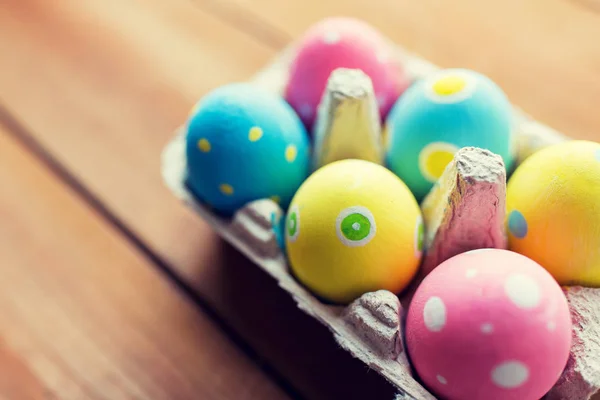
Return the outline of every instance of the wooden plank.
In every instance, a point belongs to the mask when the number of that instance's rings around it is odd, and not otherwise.
[[[163,187],[158,174],[160,150],[171,134],[171,130],[182,121],[193,101],[211,87],[248,77],[274,54],[273,50],[202,12],[186,1],[147,1],[140,4],[129,1],[65,1],[51,6],[41,0],[26,2],[11,0],[0,11],[0,26],[11,34],[0,37],[0,54],[7,54],[0,76],[0,98],[10,111],[25,123],[31,133],[56,159],[62,163],[155,254],[187,281],[260,353],[305,395],[312,398],[355,397],[365,392],[382,399],[392,393],[375,373],[366,373],[365,367],[334,347],[330,336],[313,321],[296,311],[292,302],[252,265],[217,239],[203,223],[177,203]],[[255,21],[235,28],[253,31],[265,43],[284,43],[288,36],[270,37],[275,31]],[[227,15],[220,14],[221,18],[246,23],[245,13],[228,6]],[[380,13],[385,17],[387,34],[397,31],[384,9]],[[295,7],[298,22],[306,21],[304,12]],[[277,11],[277,4],[266,4],[275,10],[258,9],[260,14]],[[282,23],[294,27],[294,17]],[[328,9],[328,2],[319,4],[320,9]]]
[[[391,398],[394,390],[378,375],[337,347],[329,333],[316,322],[296,309],[292,300],[275,286],[273,281],[230,247],[221,242],[204,223],[178,202],[163,185],[159,172],[160,152],[174,130],[184,119],[193,102],[209,89],[223,83],[247,78],[274,55],[273,50],[200,10],[188,0],[146,0],[67,0],[52,3],[42,0],[24,2],[14,0],[5,2],[0,10],[0,27],[10,35],[0,35],[0,54],[6,54],[0,74],[0,100],[52,157],[66,167],[118,221],[150,255],[174,270],[236,331],[304,396],[317,399],[366,397]]]
[[[289,3],[276,0],[229,0],[224,1],[210,1],[211,8],[226,20],[239,20],[238,16],[252,13],[256,16],[254,22],[243,26],[250,34],[262,32],[268,25],[270,32],[279,32],[279,41],[300,35],[311,24],[328,16],[342,15],[360,18],[374,25],[394,41],[441,66],[472,68],[488,75],[503,87],[512,101],[541,121],[573,137],[600,140],[600,114],[594,110],[600,100],[600,47],[597,42],[600,35],[600,10],[598,0],[529,0],[483,1],[477,0],[442,1],[434,0],[381,0],[376,3],[359,0],[310,0]],[[205,1],[196,0],[200,5]]]
[[[106,222],[75,193],[52,174],[0,126],[0,244],[0,398],[15,400],[55,398],[60,399],[257,399],[284,399],[288,397],[232,343],[224,336],[207,316],[200,312],[161,273],[150,267],[146,257],[123,240],[122,235]]]

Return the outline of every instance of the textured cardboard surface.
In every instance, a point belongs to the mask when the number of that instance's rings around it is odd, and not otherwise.
[[[323,304],[296,281],[289,271],[286,260],[278,247],[276,233],[270,226],[282,216],[282,211],[275,203],[268,199],[255,201],[236,213],[231,221],[215,215],[205,206],[196,202],[183,184],[185,169],[185,144],[183,136],[179,134],[166,148],[163,154],[163,178],[174,194],[199,214],[225,239],[277,280],[278,284],[292,296],[300,309],[323,323],[333,334],[339,345],[390,381],[408,399],[435,399],[424,388],[413,379],[404,353],[395,349],[397,338],[401,337],[400,324],[400,306],[396,296],[388,292],[383,295],[368,296],[346,311],[344,307]],[[390,310],[398,310],[397,324],[391,316]],[[385,321],[386,328],[380,327],[375,321]],[[392,347],[391,341],[394,340],[394,351],[383,350]]]
[[[328,83],[319,108],[314,131],[314,166],[317,168],[332,162],[349,158],[358,158],[379,164],[383,163],[382,131],[377,103],[370,78],[363,71],[347,69],[338,69],[332,73]],[[348,136],[347,132],[353,129],[355,134]]]
[[[579,399],[587,400],[600,390],[600,289],[574,287],[566,290],[566,294],[570,307],[573,323],[573,343],[567,367],[557,383],[547,396],[547,400]]]
[[[230,220],[215,215],[205,206],[196,202],[184,185],[186,161],[184,136],[181,130],[166,147],[163,153],[162,172],[165,183],[175,195],[198,213],[223,237],[265,271],[277,280],[278,284],[293,297],[299,308],[319,321],[331,331],[340,346],[378,372],[398,388],[398,399],[435,399],[413,378],[402,344],[402,328],[403,310],[396,295],[383,291],[366,294],[347,307],[333,306],[322,303],[296,281],[289,271],[285,257],[279,249],[277,229],[271,228],[278,225],[283,213],[275,203],[268,199],[255,201],[241,210]],[[570,393],[571,387],[582,387],[585,393],[592,393],[597,387],[598,355],[586,353],[586,347],[596,339],[587,336],[577,340],[583,345],[577,348],[573,360],[555,389],[552,399],[564,398],[581,399],[577,397],[559,397]],[[565,136],[533,120],[515,107],[517,137],[514,143],[518,162],[541,148],[567,139]],[[294,49],[292,45],[254,78],[253,82],[277,93],[281,93],[287,77],[287,64]],[[398,48],[397,55],[413,80],[436,70],[435,66]],[[592,325],[596,329],[600,324],[596,315],[598,305],[571,299],[573,315],[585,314],[584,323]],[[576,338],[586,335],[583,329],[575,328],[573,333]],[[589,292],[588,296],[597,296],[599,292],[594,289],[583,289]]]
[[[506,170],[501,157],[486,150],[475,148],[463,148],[457,152],[454,159],[447,167],[438,183],[424,200],[421,206],[427,231],[425,242],[427,252],[420,273],[428,274],[438,265],[455,255],[479,248],[507,248],[507,239],[505,229]]]

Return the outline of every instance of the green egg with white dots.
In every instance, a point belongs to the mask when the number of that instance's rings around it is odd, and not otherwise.
[[[186,185],[199,201],[208,205],[218,214],[231,215],[248,203],[257,199],[270,198],[285,210],[296,191],[309,174],[310,146],[307,132],[294,110],[279,96],[249,83],[234,83],[217,88],[202,98],[194,108],[186,124],[186,156],[187,166]]]

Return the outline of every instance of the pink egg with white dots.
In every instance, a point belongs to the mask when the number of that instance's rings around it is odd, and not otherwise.
[[[302,119],[308,129],[312,128],[318,107],[331,72],[338,68],[360,69],[371,78],[382,118],[384,118],[399,96],[408,87],[408,80],[393,55],[393,50],[378,31],[362,21],[350,18],[338,17],[325,19],[311,27],[305,34],[298,44],[298,50],[292,62],[289,73],[289,78],[285,91],[285,98]]]
[[[510,251],[494,249],[481,249],[461,254],[444,262],[426,277],[417,290],[408,311],[406,327],[406,342],[408,354],[419,377],[428,388],[442,400],[537,400],[543,397],[557,381],[566,365],[570,350],[572,325],[567,301],[561,288],[547,271],[531,259]]]

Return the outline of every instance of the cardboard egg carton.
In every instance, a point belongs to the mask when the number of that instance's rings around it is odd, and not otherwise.
[[[398,389],[397,399],[412,399],[421,400],[436,399],[418,381],[410,367],[403,345],[402,324],[405,309],[412,293],[426,270],[461,252],[484,247],[505,248],[507,243],[504,228],[506,184],[506,174],[500,157],[482,149],[464,148],[459,151],[434,189],[422,203],[423,213],[428,230],[425,240],[428,250],[420,275],[401,298],[387,291],[379,291],[365,294],[347,307],[325,304],[310,293],[291,274],[285,256],[280,249],[281,238],[278,229],[273,229],[284,216],[280,206],[268,199],[254,201],[240,210],[231,218],[224,218],[215,214],[206,206],[197,201],[184,185],[186,165],[185,138],[183,127],[165,148],[162,157],[162,173],[165,182],[173,194],[198,213],[220,235],[276,280],[280,287],[291,295],[300,309],[318,320],[330,330],[339,345],[385,378]],[[600,387],[600,290],[574,287],[566,290],[574,321],[573,346],[567,368],[558,382],[546,398],[550,400],[566,399],[573,400],[589,399]],[[517,164],[543,147],[567,140],[567,137],[534,120],[515,107]],[[253,78],[253,82],[280,95],[286,83],[289,63],[295,50],[293,44]],[[412,81],[436,71],[438,67],[396,46],[396,55]],[[480,223],[482,211],[487,217],[487,223]]]

